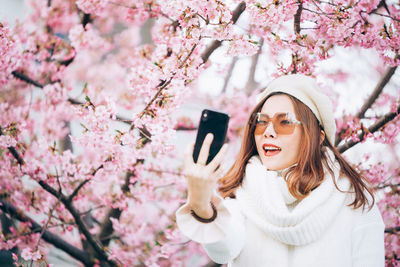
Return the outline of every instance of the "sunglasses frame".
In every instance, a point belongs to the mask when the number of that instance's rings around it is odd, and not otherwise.
[[[285,135],[288,134],[292,134],[294,130],[289,133],[283,133],[278,130],[277,132],[274,122],[276,117],[278,116],[285,115],[292,124],[302,125],[302,121],[297,120],[294,114],[289,112],[275,113],[273,117],[271,118],[266,114],[260,113],[262,112],[258,112],[256,113],[252,113],[250,121],[249,119],[249,124],[254,126],[255,128],[258,125],[266,126],[266,129],[271,122],[273,124],[274,130],[277,134],[281,134]],[[269,120],[263,123],[259,123],[260,118],[262,115],[266,116]]]

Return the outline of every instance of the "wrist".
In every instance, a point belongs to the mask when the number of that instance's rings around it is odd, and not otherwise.
[[[200,211],[210,210],[208,209],[212,207],[210,205],[211,199],[212,198],[199,198],[195,196],[193,196],[189,194],[188,201],[188,203],[192,209]]]
[[[195,210],[191,209],[191,215],[197,220],[203,223],[208,223],[212,222],[216,219],[217,215],[217,211],[215,206],[211,201],[209,205],[208,206],[208,210],[203,213],[202,213],[198,211],[196,212]]]
[[[211,217],[213,213],[212,206],[211,208],[210,202],[205,202],[207,203],[189,203],[191,210],[193,210],[197,215],[202,216],[205,218],[207,217]]]

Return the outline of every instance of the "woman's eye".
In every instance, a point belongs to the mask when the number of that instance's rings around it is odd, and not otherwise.
[[[281,124],[291,124],[291,121],[289,120],[283,120],[282,119]]]

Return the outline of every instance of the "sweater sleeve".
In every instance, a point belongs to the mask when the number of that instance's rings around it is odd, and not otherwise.
[[[227,263],[237,257],[243,247],[245,240],[245,234],[244,219],[238,207],[235,199],[230,199],[224,200],[220,197],[215,195],[212,200],[217,210],[217,217],[212,223],[202,223],[193,218],[190,212],[190,207],[187,203],[178,209],[176,213],[176,219],[178,227],[183,234],[192,240],[201,244],[210,258],[215,262],[221,264]]]
[[[384,267],[385,263],[384,234],[385,226],[380,213],[376,205],[367,213],[366,213],[361,222],[352,232],[352,253],[353,267]]]

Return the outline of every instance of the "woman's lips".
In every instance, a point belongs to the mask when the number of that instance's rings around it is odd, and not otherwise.
[[[271,144],[263,144],[264,155],[267,157],[271,157],[276,155],[280,153],[281,152],[281,148],[275,145]]]

